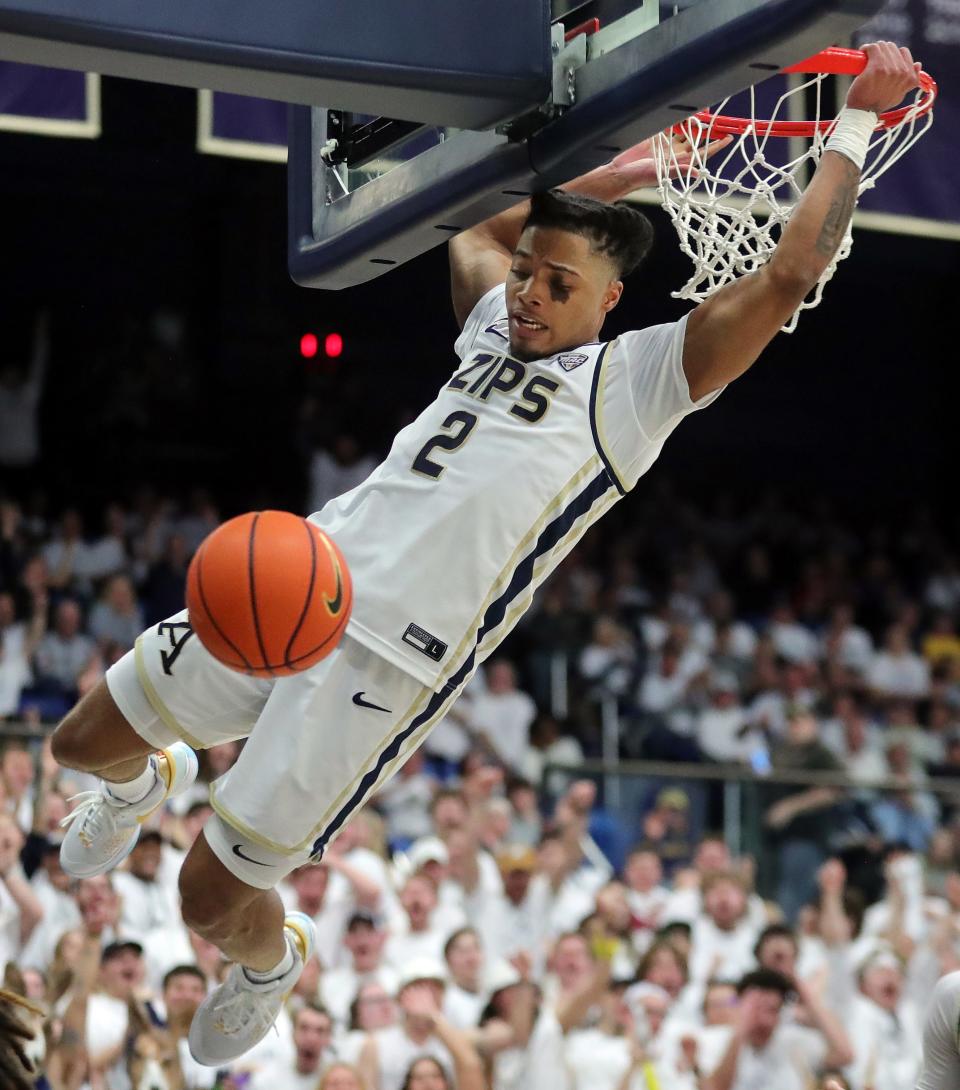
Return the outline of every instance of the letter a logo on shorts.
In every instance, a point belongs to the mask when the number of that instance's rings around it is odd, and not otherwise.
[[[164,674],[172,677],[172,668],[190,637],[194,634],[192,626],[189,622],[163,622],[158,627],[157,636],[169,638],[170,650],[160,649],[161,662]]]

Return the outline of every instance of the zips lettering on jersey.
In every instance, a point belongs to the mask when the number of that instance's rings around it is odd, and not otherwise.
[[[525,364],[511,357],[499,357],[486,353],[481,353],[455,374],[446,388],[461,392],[470,397],[485,402],[495,393],[510,394],[527,379],[528,370]],[[550,399],[560,388],[561,382],[543,375],[534,375],[526,383],[509,411],[514,415],[529,423],[536,423],[543,419],[550,406]]]

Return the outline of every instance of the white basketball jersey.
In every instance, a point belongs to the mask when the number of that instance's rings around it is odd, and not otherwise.
[[[611,343],[593,343],[527,363],[510,356],[504,286],[498,286],[478,301],[455,345],[462,363],[429,407],[397,435],[386,459],[360,486],[332,500],[310,518],[336,539],[352,571],[355,604],[348,630],[354,638],[432,688],[459,686],[502,640],[529,605],[534,591],[598,517],[630,489],[657,457],[667,437],[683,416],[713,400],[715,393],[693,404],[681,366],[685,320],[626,334]]]

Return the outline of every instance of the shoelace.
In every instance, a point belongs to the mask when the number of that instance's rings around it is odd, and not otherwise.
[[[66,827],[79,818],[81,822],[78,834],[82,836],[98,837],[102,828],[100,820],[109,804],[103,792],[99,790],[79,792],[67,800],[68,804],[76,802],[76,806],[60,821],[60,827]]]

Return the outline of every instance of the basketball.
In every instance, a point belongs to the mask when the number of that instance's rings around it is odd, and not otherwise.
[[[218,661],[231,668],[254,676],[275,678],[294,674],[310,668],[335,649],[346,627],[352,608],[352,585],[349,570],[338,547],[322,530],[302,517],[286,512],[270,510],[243,514],[223,523],[202,542],[189,566],[186,597],[190,621],[201,643]]]

